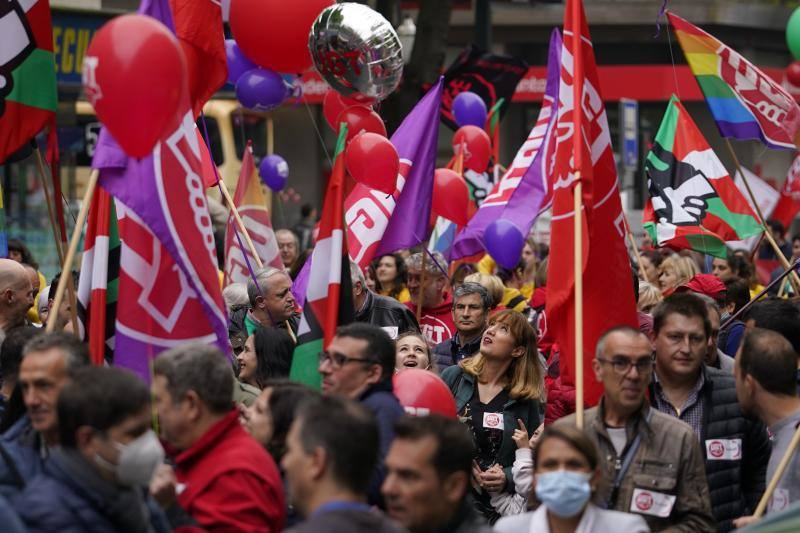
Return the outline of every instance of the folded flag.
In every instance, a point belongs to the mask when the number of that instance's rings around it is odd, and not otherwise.
[[[722,258],[727,257],[726,241],[740,241],[764,231],[755,214],[678,99],[673,95],[656,136],[652,150],[648,153],[645,163],[650,199],[645,208],[643,218],[644,229],[649,233],[654,243],[676,249],[690,249]]]
[[[771,217],[781,221],[785,228],[789,228],[793,220],[800,209],[800,153],[794,159],[780,193],[780,198]]]
[[[800,107],[786,90],[735,51],[711,35],[672,13],[667,13],[669,20],[673,27],[691,69],[695,76],[722,136],[743,140],[758,139],[772,149],[795,149],[800,138]]]
[[[291,379],[317,388],[321,385],[318,371],[319,355],[332,340],[338,326],[352,322],[354,316],[349,258],[343,216],[344,182],[345,173],[343,155],[347,133],[347,126],[342,123],[335,151],[332,174],[327,187],[319,227],[317,242],[312,254],[308,274],[308,282],[301,319],[297,333],[297,345],[294,351],[290,375]]]

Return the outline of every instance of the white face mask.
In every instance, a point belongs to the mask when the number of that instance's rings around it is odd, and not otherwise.
[[[118,464],[113,464],[96,454],[95,459],[102,466],[113,472],[118,482],[122,485],[131,487],[138,486],[148,486],[155,470],[163,461],[165,456],[163,448],[153,430],[149,430],[126,445],[120,444],[112,440],[112,444],[121,452],[119,458]]]

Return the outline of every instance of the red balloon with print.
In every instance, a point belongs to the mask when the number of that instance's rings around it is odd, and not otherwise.
[[[393,386],[395,395],[408,414],[419,416],[425,416],[431,414],[436,414],[455,419],[457,416],[455,400],[449,388],[440,377],[429,371],[411,368],[397,373],[393,376]]]
[[[468,213],[469,195],[469,190],[464,179],[451,169],[441,168],[435,171],[432,204],[432,209],[436,214],[454,222],[460,226],[466,225],[469,219]]]
[[[787,67],[786,72],[786,77],[790,84],[796,87],[800,87],[800,61],[794,61]]]
[[[399,157],[395,148],[389,140],[382,136],[375,133],[366,132],[356,136],[347,146],[345,154],[345,163],[348,171],[356,181],[366,186],[391,195],[395,191],[399,167]]]
[[[232,0],[230,10],[230,24],[233,36],[246,57],[262,67],[285,73],[300,73],[306,70],[313,64],[308,48],[308,39],[312,24],[323,9],[334,4],[334,0]]]
[[[187,69],[185,56],[176,38],[163,24],[150,17],[136,14],[118,16],[106,24],[95,34],[86,52],[84,60],[83,84],[86,95],[99,119],[127,154],[134,157],[143,157],[149,154],[166,129],[174,120],[186,90]]]
[[[341,112],[350,107],[357,106],[368,107],[354,100],[350,99],[344,97],[334,90],[328,90],[323,98],[323,114],[327,123],[334,131],[338,131],[337,119]]]
[[[359,134],[365,132],[371,132],[386,137],[387,132],[382,119],[377,113],[366,107],[360,105],[348,107],[340,113],[336,120],[337,125],[344,122],[348,125],[347,140],[348,143]]]
[[[452,142],[454,154],[458,155],[463,146],[464,152],[464,167],[480,173],[486,172],[491,154],[491,142],[487,133],[482,129],[476,126],[468,125],[460,128],[456,131]]]

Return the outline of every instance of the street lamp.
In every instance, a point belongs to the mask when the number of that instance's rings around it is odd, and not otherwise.
[[[402,56],[404,64],[408,64],[410,61],[416,33],[416,26],[411,16],[406,16],[403,21],[397,29],[397,33],[402,47]]]

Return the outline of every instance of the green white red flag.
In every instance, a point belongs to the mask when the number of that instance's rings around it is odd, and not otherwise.
[[[291,379],[317,388],[321,385],[318,370],[319,355],[332,340],[338,326],[353,322],[353,307],[349,259],[344,222],[344,151],[347,132],[346,124],[342,124],[337,142],[332,173],[327,188],[319,226],[319,235],[313,252],[303,311],[297,333],[297,345],[294,352],[290,375]]]
[[[47,0],[8,0],[0,4],[0,163],[34,136],[55,117],[57,102],[56,78],[50,8]]]
[[[84,338],[88,343],[92,364],[101,365],[104,361],[113,362],[116,309],[118,290],[121,245],[117,225],[115,205],[113,199],[102,187],[98,187],[93,197],[88,216],[78,288],[78,316],[84,332]]]
[[[727,256],[726,242],[742,240],[762,232],[762,227],[752,209],[679,100],[673,95],[645,163],[650,199],[645,207],[642,224],[656,245],[679,249],[690,249],[722,258]]]

